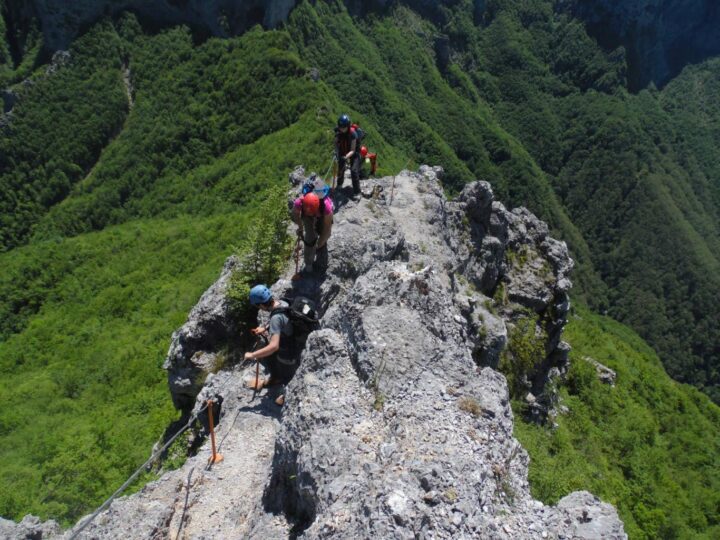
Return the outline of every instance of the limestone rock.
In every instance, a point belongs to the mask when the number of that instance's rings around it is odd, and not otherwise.
[[[204,293],[198,303],[189,314],[187,322],[173,334],[170,347],[163,366],[168,372],[168,381],[173,403],[178,410],[188,411],[192,408],[196,397],[202,388],[208,373],[215,371],[220,360],[217,353],[221,348],[237,330],[237,322],[233,318],[226,292],[232,271],[239,265],[239,259],[232,257],[227,260],[218,280]]]
[[[602,364],[596,360],[590,357],[585,356],[583,359],[591,364],[595,367],[598,378],[602,383],[614,386],[617,378],[616,372],[608,367]]]
[[[506,379],[495,368],[512,326],[520,315],[534,309],[556,310],[568,292],[558,281],[565,279],[572,265],[561,244],[551,241],[545,226],[525,210],[509,212],[492,199],[489,185],[475,184],[457,201],[447,201],[438,182],[441,170],[424,166],[419,173],[403,172],[396,177],[376,180],[383,192],[368,199],[353,200],[337,193],[338,213],[325,266],[313,276],[292,282],[293,267],[271,288],[276,296],[308,295],[318,303],[322,327],[309,335],[297,374],[285,389],[263,389],[256,401],[243,382],[248,371],[241,363],[208,377],[199,395],[181,394],[198,412],[207,398],[218,403],[218,437],[226,460],[209,470],[201,465],[209,455],[208,443],[181,470],[170,472],[137,494],[117,500],[83,533],[82,538],[128,538],[128,517],[144,536],[173,534],[184,525],[186,538],[295,537],[304,539],[353,538],[593,538],[626,539],[615,509],[585,492],[571,494],[554,507],[532,500],[527,479],[528,455],[513,437],[513,416]],[[167,363],[170,372],[186,369],[204,370],[218,352],[218,337],[230,330],[224,290],[230,259],[220,279],[203,296],[173,340]],[[532,263],[528,271],[507,253],[524,245],[533,250],[527,260],[546,262],[550,279],[540,284],[530,300],[519,295],[501,306],[476,287],[492,263],[508,287],[532,282],[525,274],[538,270]],[[529,382],[535,403],[547,403],[546,378],[560,376],[569,349],[561,339],[561,324],[552,338],[546,333],[547,355]],[[487,236],[497,239],[498,252],[483,253]],[[287,396],[281,415],[273,400],[281,391]],[[189,501],[185,516],[183,509],[186,491]],[[529,306],[540,297],[544,306]],[[193,469],[200,478],[189,482]]]
[[[42,540],[51,538],[61,533],[61,528],[55,521],[51,520],[42,523],[38,517],[30,515],[26,515],[19,524],[6,519],[0,518],[0,538],[11,540]]]

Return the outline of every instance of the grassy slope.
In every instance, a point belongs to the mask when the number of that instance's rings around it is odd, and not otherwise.
[[[696,389],[672,381],[666,374],[656,354],[639,336],[623,325],[608,318],[593,315],[584,308],[577,311],[566,331],[566,337],[573,347],[570,374],[560,393],[570,412],[557,418],[558,428],[552,431],[516,420],[515,433],[531,456],[530,479],[533,495],[551,504],[573,490],[585,489],[616,505],[631,539],[676,538],[717,538],[720,528],[720,409]],[[584,360],[587,355],[617,371],[616,387],[602,384],[597,378],[594,367]]]
[[[693,184],[697,196],[716,224],[720,224],[720,184],[717,180],[720,176],[720,156],[717,150],[720,145],[720,102],[717,98],[720,93],[720,59],[713,59],[697,66],[689,66],[674,80],[669,83],[660,96],[661,103],[678,127],[678,144],[682,145],[687,161],[687,167],[700,168],[701,174],[694,175],[698,181]]]

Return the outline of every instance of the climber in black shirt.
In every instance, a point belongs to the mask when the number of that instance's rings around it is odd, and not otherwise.
[[[354,195],[360,194],[360,169],[361,161],[359,152],[358,135],[348,115],[344,114],[339,118],[337,127],[335,131],[335,144],[338,163],[337,187],[342,187],[344,182],[345,170],[348,165],[350,170]]]

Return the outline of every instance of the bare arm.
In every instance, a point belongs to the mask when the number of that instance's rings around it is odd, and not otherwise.
[[[351,147],[350,151],[344,158],[349,159],[355,154],[357,146],[357,139],[353,138],[351,141]]]
[[[245,360],[260,359],[265,358],[272,355],[279,350],[280,342],[280,334],[276,334],[270,337],[270,341],[268,345],[258,350],[253,352],[249,352],[245,354]]]

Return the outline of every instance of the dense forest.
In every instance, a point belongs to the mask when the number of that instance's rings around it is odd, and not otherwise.
[[[573,17],[555,12],[551,1],[492,0],[479,15],[472,0],[460,0],[421,15],[402,5],[353,17],[341,1],[300,2],[283,28],[269,31],[257,27],[236,38],[210,38],[186,27],[159,28],[128,12],[98,21],[73,42],[67,55],[48,55],[37,24],[19,32],[0,21],[0,84],[7,113],[0,118],[0,410],[0,471],[8,487],[0,496],[0,515],[17,518],[29,512],[69,522],[91,509],[139,463],[173,416],[161,365],[171,334],[255,220],[262,202],[297,163],[324,173],[331,158],[332,127],[339,112],[347,111],[368,130],[368,145],[380,154],[380,174],[390,174],[411,163],[442,164],[451,195],[472,179],[486,179],[508,205],[525,205],[549,222],[557,236],[567,241],[577,262],[574,299],[633,327],[657,352],[669,375],[720,401],[720,297],[720,61],[689,66],[664,88],[627,91],[625,50],[602,50]],[[670,381],[647,345],[622,326],[584,312],[570,327],[577,354],[566,388],[570,413],[555,432],[520,425],[517,430],[538,465],[530,472],[536,494],[547,501],[584,486],[617,504],[633,538],[712,536],[718,525],[718,410],[701,393]],[[590,355],[618,370],[620,383],[613,393],[591,381],[580,355]],[[657,469],[639,469],[650,458]]]

